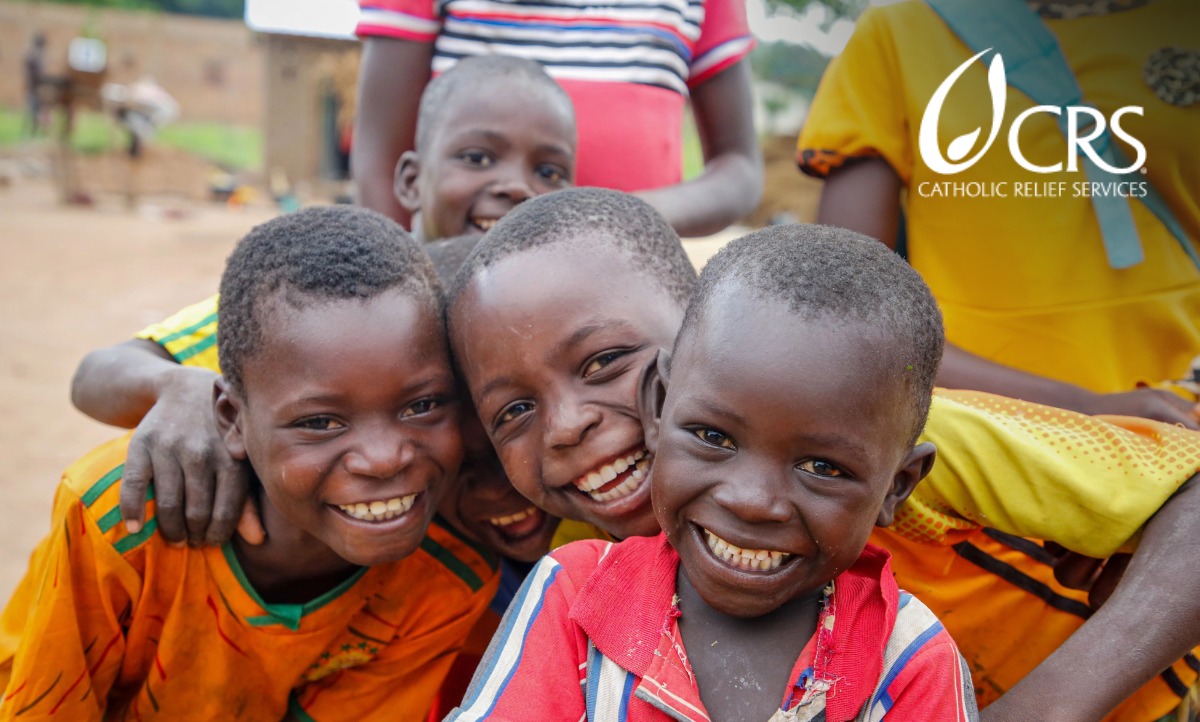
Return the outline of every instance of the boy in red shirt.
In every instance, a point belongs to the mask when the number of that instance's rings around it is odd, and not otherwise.
[[[647,448],[653,456],[652,509],[665,534],[610,543],[586,541],[568,545],[539,564],[501,628],[455,720],[830,720],[961,720],[978,718],[969,672],[944,628],[922,603],[897,589],[884,551],[866,544],[873,526],[885,526],[934,462],[934,446],[916,442],[926,419],[943,340],[940,312],[923,282],[903,261],[867,237],[828,227],[786,226],[761,231],[731,243],[707,264],[671,355],[663,353],[643,383],[641,408]]]

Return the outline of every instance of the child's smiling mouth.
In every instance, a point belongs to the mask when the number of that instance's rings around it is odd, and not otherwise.
[[[728,565],[743,571],[771,571],[777,569],[792,557],[790,553],[772,550],[743,548],[726,541],[707,529],[700,527],[708,547],[714,556]]]
[[[531,536],[541,529],[547,518],[547,514],[536,506],[529,507],[511,514],[489,518],[487,521],[497,533],[510,542],[518,541]]]
[[[498,218],[491,217],[471,216],[469,220],[470,225],[479,230],[485,233],[493,227],[498,222]]]
[[[578,478],[572,483],[581,492],[598,502],[608,502],[627,496],[639,488],[646,478],[652,459],[645,448],[640,448],[603,464]]]
[[[404,514],[412,508],[419,494],[414,493],[398,497],[351,504],[336,505],[343,513],[359,521],[378,522],[388,521]]]

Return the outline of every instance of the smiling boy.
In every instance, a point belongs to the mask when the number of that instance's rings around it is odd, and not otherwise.
[[[416,152],[405,153],[396,171],[395,193],[413,215],[413,235],[429,243],[455,235],[479,236],[502,215],[531,197],[570,186],[573,178],[576,137],[574,114],[568,97],[536,62],[507,57],[468,58],[431,82],[422,95]],[[122,517],[135,533],[141,528],[142,497],[152,478],[158,495],[160,530],[172,541],[218,544],[229,538],[242,510],[247,484],[218,442],[206,415],[212,378],[220,370],[214,342],[218,326],[218,296],[213,296],[139,332],[137,338],[88,354],[73,379],[72,400],[81,411],[102,422],[137,429],[131,442]],[[249,514],[242,532],[258,527]]]
[[[957,720],[977,718],[969,673],[944,628],[920,602],[896,589],[884,551],[866,545],[871,528],[890,524],[895,511],[933,464],[934,447],[916,441],[926,417],[942,344],[941,314],[917,274],[871,239],[829,229],[794,226],[763,231],[730,243],[706,267],[672,355],[662,354],[642,393],[647,449],[654,455],[652,499],[664,536],[631,538],[615,545],[597,541],[570,544],[540,564],[534,578],[554,580],[528,592],[515,621],[530,612],[524,628],[498,640],[458,719],[607,720],[602,705],[617,706],[627,720],[857,720],[878,719]],[[552,702],[529,701],[527,691],[535,678],[563,690]],[[523,655],[510,653],[523,637]]]
[[[171,546],[157,533],[154,495],[145,503],[146,525],[132,535],[118,521],[126,438],[100,447],[67,471],[57,494],[51,534],[36,549],[30,569],[0,619],[0,720],[59,717],[72,720],[321,720],[420,719],[427,711],[454,655],[495,591],[497,573],[490,561],[429,520],[457,474],[462,451],[456,392],[441,321],[439,284],[429,259],[401,228],[377,213],[345,207],[310,208],[257,226],[236,246],[221,281],[223,324],[218,343],[224,375],[216,381],[211,408],[226,451],[252,470],[267,538],[258,546],[235,539],[221,547]]]
[[[876,530],[873,542],[892,551],[896,577],[944,620],[972,668],[981,705],[996,701],[997,717],[1098,720],[1120,705],[1116,719],[1153,720],[1175,707],[1200,666],[1188,652],[1200,643],[1200,584],[1193,567],[1200,523],[1200,441],[1187,430],[1129,418],[1098,419],[986,394],[938,390],[923,438],[936,443],[941,456],[927,479],[899,508],[892,528]],[[599,500],[587,481],[590,474],[616,474],[611,461],[646,447],[636,411],[637,378],[675,338],[696,276],[675,234],[649,209],[626,195],[595,189],[575,189],[532,200],[508,216],[487,235],[454,281],[449,316],[454,354],[510,479],[524,495],[556,515],[593,522],[618,537],[658,533],[648,491],[640,484],[620,498]],[[1101,558],[1136,547],[1132,563],[1109,601],[1095,614],[1087,595],[1056,582],[1052,560],[1042,547],[1014,537],[1050,540],[1079,553]],[[1131,661],[1123,652],[1135,645],[1147,653]]]

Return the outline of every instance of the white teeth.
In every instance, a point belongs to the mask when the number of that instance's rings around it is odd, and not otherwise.
[[[507,526],[525,520],[538,511],[536,507],[531,507],[511,515],[490,518],[489,523],[496,526]]]
[[[479,217],[470,219],[472,223],[481,229],[485,231],[489,230],[496,224],[498,219],[492,218],[477,218]]]
[[[407,512],[414,504],[417,494],[406,495],[406,496],[368,502],[360,502],[352,504],[339,505],[340,509],[348,515],[356,519],[373,522],[390,520]]]
[[[766,571],[777,568],[792,555],[778,551],[758,549],[754,550],[741,548],[726,541],[705,529],[706,543],[714,555],[732,566],[751,571]]]
[[[650,461],[644,448],[611,462],[587,474],[580,480],[575,482],[576,487],[599,501],[605,501],[623,496],[636,488],[644,477]],[[598,494],[591,493],[630,470],[631,466],[634,470],[629,478],[611,490]],[[640,482],[630,485],[631,481]]]

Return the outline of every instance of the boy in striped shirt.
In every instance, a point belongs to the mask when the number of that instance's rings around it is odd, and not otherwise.
[[[104,445],[67,470],[56,497],[52,531],[36,550],[29,570],[0,619],[0,720],[286,720],[292,722],[420,719],[427,712],[456,652],[495,592],[498,576],[493,560],[430,520],[456,477],[462,452],[455,380],[448,358],[441,314],[440,285],[428,257],[398,225],[373,211],[339,206],[307,209],[257,226],[239,243],[230,258],[221,282],[223,324],[218,341],[223,376],[216,381],[211,406],[225,449],[238,462],[250,465],[267,537],[257,546],[236,538],[221,547],[171,546],[157,533],[154,495],[144,501],[146,524],[134,534],[118,522],[127,438]]]
[[[1200,514],[1200,435],[1144,419],[1089,416],[977,392],[936,389],[922,440],[936,443],[939,458],[929,475],[897,509],[893,525],[873,532],[871,542],[888,550],[897,579],[942,618],[969,663],[981,706],[999,697],[1032,718],[1051,707],[1059,720],[1097,720],[1118,706],[1122,719],[1153,720],[1180,703],[1175,688],[1192,684],[1200,667],[1189,652],[1200,643],[1200,579],[1194,573]],[[541,508],[566,519],[587,520],[619,538],[658,535],[647,472],[652,466],[637,408],[638,378],[674,342],[697,279],[674,231],[651,209],[631,196],[598,189],[573,189],[532,200],[510,214],[480,242],[452,284],[448,317],[456,361],[512,484]],[[1032,539],[1052,541],[1076,553],[1103,559],[1121,551],[1133,551],[1132,560],[1116,587],[1097,582],[1090,594],[1057,582],[1053,556]],[[1133,644],[1146,652],[1134,659],[1122,654]]]
[[[966,720],[978,717],[969,672],[950,637],[928,608],[896,587],[885,551],[866,544],[873,527],[886,525],[935,460],[932,443],[916,443],[928,413],[943,342],[940,312],[921,279],[904,262],[869,238],[825,227],[787,226],[761,231],[731,243],[706,265],[671,355],[663,352],[642,386],[641,408],[647,449],[654,457],[651,504],[664,534],[612,543],[581,541],[555,552],[535,570],[485,658],[462,708],[451,720],[810,720]]]

